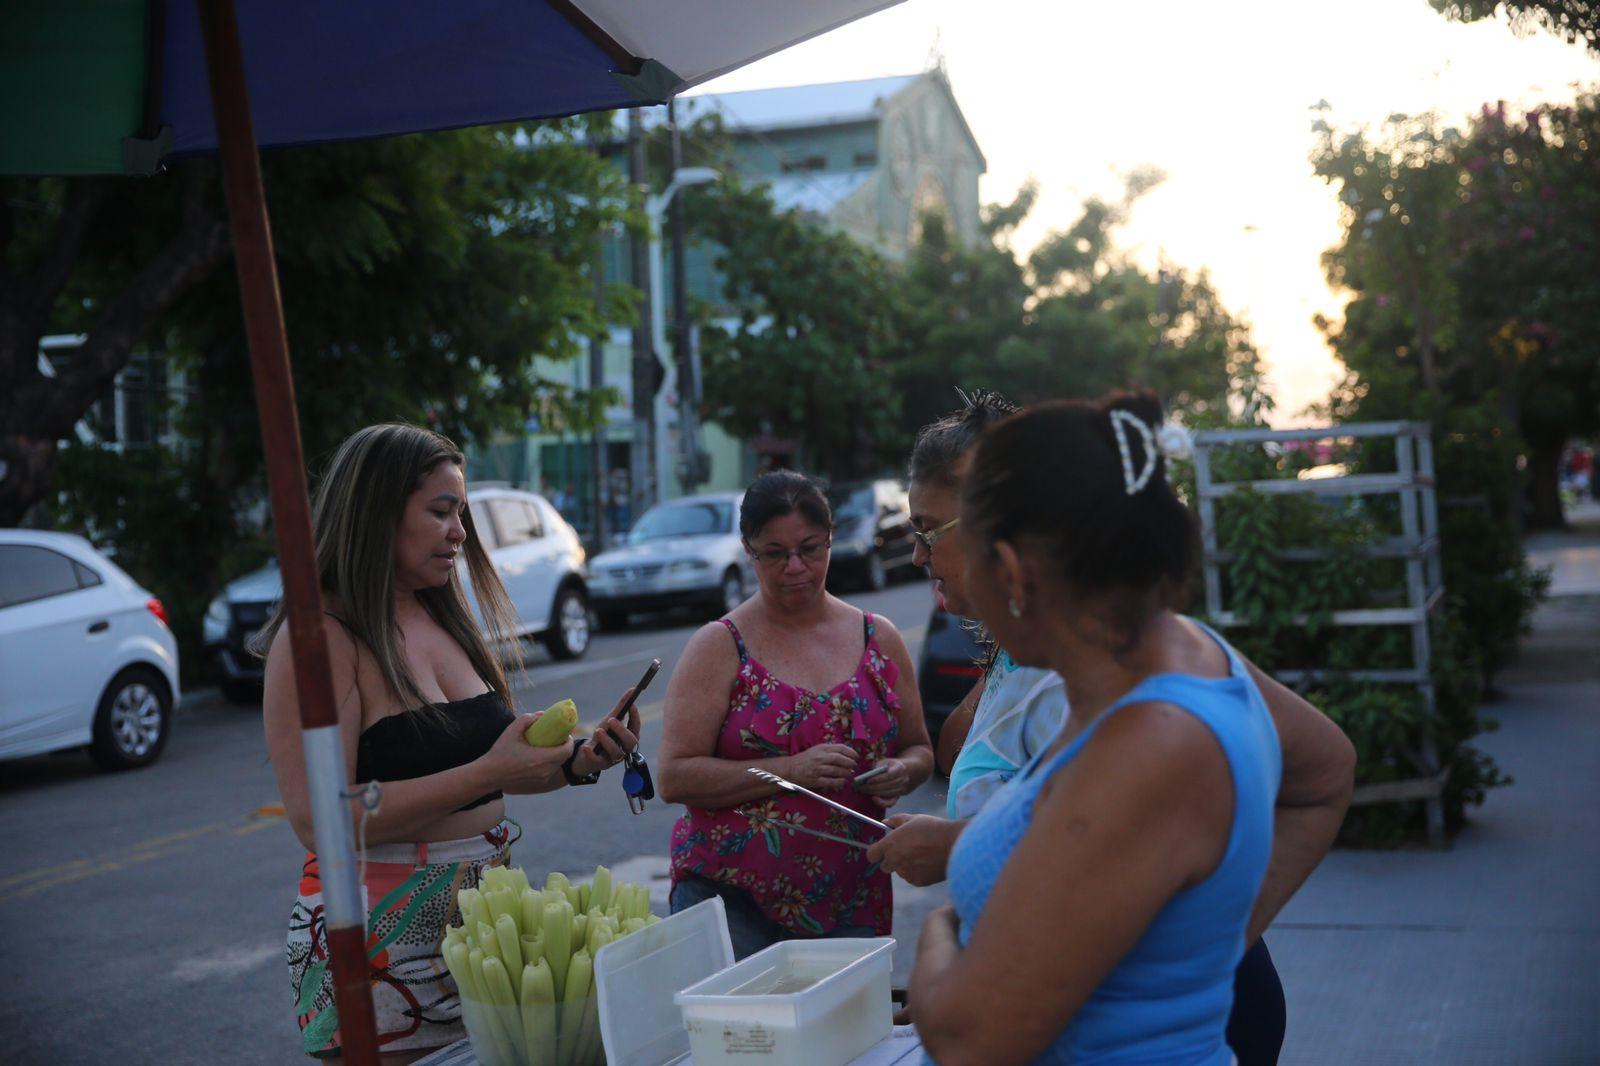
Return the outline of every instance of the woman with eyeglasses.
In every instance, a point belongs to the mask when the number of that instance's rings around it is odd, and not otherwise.
[[[952,906],[933,912],[925,922],[910,987],[910,1009],[926,1052],[940,1064],[1163,1062],[1218,1066],[1247,1060],[1230,1046],[1227,1032],[1240,959],[1331,846],[1350,798],[1355,751],[1335,724],[1244,659],[1210,629],[1175,612],[1189,581],[1195,542],[1193,520],[1166,480],[1160,405],[1144,394],[1116,396],[1100,404],[1055,402],[1016,415],[983,433],[962,483],[961,518],[969,606],[1019,663],[1055,670],[1064,680],[1073,712],[1057,738],[1027,763],[963,830],[948,860]]]
[[[785,938],[887,936],[893,911],[890,876],[867,861],[866,848],[876,831],[810,797],[782,791],[748,771],[762,768],[874,819],[931,775],[933,758],[908,649],[893,624],[848,605],[825,591],[833,520],[823,489],[811,478],[786,469],[762,475],[746,490],[739,519],[745,549],[756,562],[758,592],[728,616],[701,629],[688,644],[668,686],[659,771],[662,799],[688,807],[673,830],[671,910],[675,913],[717,895],[723,899],[736,958],[743,958]]]
[[[925,886],[945,881],[950,854],[965,827],[1018,771],[1053,742],[1070,718],[1064,679],[1049,668],[1020,665],[991,636],[983,676],[941,728],[936,751],[936,767],[949,777],[947,818],[928,815],[889,815],[893,831],[872,846],[868,857],[912,884]],[[982,433],[1019,410],[994,392],[977,388],[963,408],[921,429],[909,462],[911,511],[919,545],[915,561],[928,568],[942,609],[964,618],[975,614],[967,592],[967,566],[959,515],[962,484]],[[1273,1066],[1286,1036],[1286,1009],[1281,982],[1264,938],[1256,938],[1245,953],[1235,973],[1234,1004],[1225,1033],[1240,1066]]]

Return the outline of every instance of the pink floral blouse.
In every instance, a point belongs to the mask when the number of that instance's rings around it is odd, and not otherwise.
[[[871,927],[877,935],[889,935],[893,919],[890,877],[868,862],[862,849],[781,828],[785,822],[864,842],[875,840],[876,831],[806,796],[784,793],[732,808],[689,808],[675,825],[672,837],[672,882],[696,876],[746,891],[769,918],[800,936],[820,936],[841,925]],[[741,664],[714,754],[730,760],[752,761],[794,754],[821,743],[843,743],[856,749],[859,772],[898,752],[898,700],[893,691],[899,671],[876,644],[872,615],[864,614],[865,649],[853,675],[826,693],[813,693],[775,678],[761,663],[751,658],[734,622],[723,619],[736,644]],[[848,784],[828,798],[878,819],[885,812],[872,798]]]

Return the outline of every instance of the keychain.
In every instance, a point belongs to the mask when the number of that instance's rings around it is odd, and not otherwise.
[[[646,801],[655,798],[655,792],[648,765],[643,757],[636,750],[628,753],[626,760],[626,768],[622,781],[624,791],[627,797],[630,809],[635,815],[643,813]]]

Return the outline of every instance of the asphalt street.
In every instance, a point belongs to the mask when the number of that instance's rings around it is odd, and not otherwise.
[[[7,854],[0,881],[0,1055],[11,1063],[291,1063],[300,1058],[284,952],[285,926],[304,854],[277,810],[278,795],[262,742],[259,707],[233,706],[211,697],[190,699],[179,712],[170,746],[155,766],[129,774],[100,774],[77,752],[0,764],[0,832]],[[654,801],[641,816],[630,815],[616,774],[595,787],[508,799],[508,814],[525,828],[512,860],[539,877],[552,869],[583,877],[603,862],[621,879],[650,883],[656,912],[666,914],[668,838],[678,810]],[[666,678],[699,622],[681,618],[598,636],[583,660],[555,664],[538,648],[517,688],[519,708],[535,711],[563,697],[575,698],[586,723],[601,717],[653,656],[663,659],[664,670],[643,701],[646,758],[656,754]],[[845,598],[896,622],[916,656],[932,601],[925,581]],[[896,883],[897,981],[906,978],[923,913],[946,899],[942,888],[920,890]],[[938,812],[944,803],[943,782],[936,777],[897,809]]]

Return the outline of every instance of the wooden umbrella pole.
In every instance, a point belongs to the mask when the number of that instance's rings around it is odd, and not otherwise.
[[[343,1060],[356,1066],[378,1066],[376,1027],[367,967],[365,921],[355,860],[349,807],[344,797],[346,770],[336,716],[307,490],[281,300],[233,0],[198,0],[219,148],[257,402],[292,651],[334,989]]]

